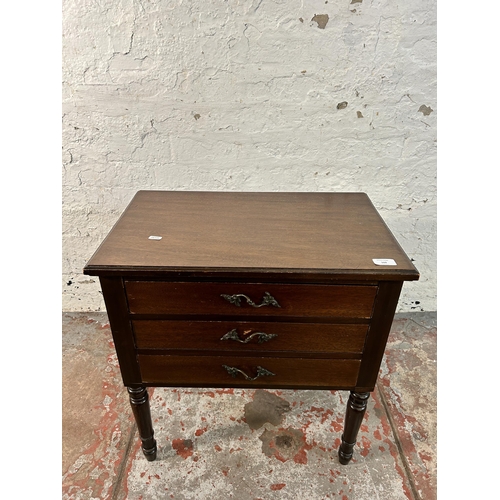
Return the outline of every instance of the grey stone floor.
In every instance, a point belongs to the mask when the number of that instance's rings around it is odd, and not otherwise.
[[[388,499],[432,500],[436,498],[436,313],[398,314],[394,321],[376,390],[372,394],[351,463],[347,466],[340,466],[336,453],[339,444],[348,392],[338,391],[200,389],[150,389],[151,409],[159,450],[156,462],[147,462],[142,454],[136,428],[121,380],[106,313],[63,313],[63,420],[62,481],[63,499],[239,499],[324,499],[359,500]]]

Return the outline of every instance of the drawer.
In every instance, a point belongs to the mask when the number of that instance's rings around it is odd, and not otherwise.
[[[215,356],[184,356],[138,355],[143,384],[190,387],[256,387],[334,389],[352,388],[356,383],[361,360],[349,359],[319,359]]]
[[[308,317],[371,318],[377,286],[347,285],[310,285],[210,283],[143,281],[126,281],[125,285],[130,313],[135,314],[192,315],[208,315],[274,317],[287,316]]]
[[[361,354],[363,349],[368,328],[367,324],[344,324],[265,322],[207,321],[133,320],[132,324],[138,349],[195,350],[229,351],[242,353],[259,351],[274,352],[292,352]]]

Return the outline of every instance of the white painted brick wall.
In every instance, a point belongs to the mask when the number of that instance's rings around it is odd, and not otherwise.
[[[96,279],[83,276],[80,271],[138,189],[268,191],[365,191],[421,273],[421,281],[405,284],[399,310],[436,310],[436,23],[435,1],[425,0],[339,0],[331,1],[261,0],[245,1],[63,0],[63,308],[68,311],[105,309]]]

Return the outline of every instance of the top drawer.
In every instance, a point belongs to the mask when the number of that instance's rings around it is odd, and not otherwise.
[[[347,285],[314,285],[209,283],[143,281],[126,281],[125,286],[131,314],[194,315],[217,315],[266,317],[273,316],[360,318],[367,319],[371,317],[375,295],[377,290],[377,286]]]

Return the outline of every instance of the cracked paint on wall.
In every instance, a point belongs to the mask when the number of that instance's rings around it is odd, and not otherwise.
[[[436,20],[435,1],[386,0],[381,4],[351,0],[343,2],[309,1],[270,2],[258,0],[243,2],[194,1],[150,2],[73,2],[63,0],[63,270],[62,283],[64,311],[105,310],[98,280],[82,276],[81,270],[138,189],[254,191],[366,191],[422,275],[418,282],[404,284],[399,310],[408,310],[417,300],[424,311],[436,310]],[[336,109],[340,103],[349,103],[344,109]]]
[[[315,14],[311,20],[312,22],[316,22],[319,29],[325,29],[326,26],[329,20],[329,18],[328,14]]]
[[[418,111],[420,112],[425,116],[429,116],[433,111],[434,110],[430,107],[425,105],[421,105]]]

